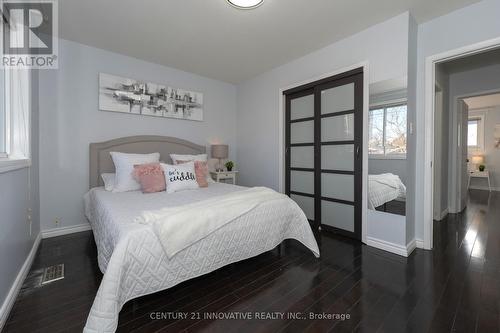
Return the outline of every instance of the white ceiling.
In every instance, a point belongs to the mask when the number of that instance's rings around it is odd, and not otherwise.
[[[475,2],[478,0],[280,0],[266,0],[262,6],[253,10],[239,10],[232,7],[224,0],[65,0],[59,2],[60,37],[89,45],[228,82],[237,83],[311,52],[406,11],[410,9],[417,21],[422,22]]]
[[[500,92],[499,94],[495,94],[473,97],[465,99],[464,100],[469,107],[469,109],[482,109],[496,106],[500,106]]]

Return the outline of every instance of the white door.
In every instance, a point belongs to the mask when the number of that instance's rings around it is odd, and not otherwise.
[[[468,152],[467,145],[468,123],[468,105],[462,100],[458,100],[458,118],[459,122],[458,135],[458,143],[459,143],[457,156],[459,160],[457,164],[458,168],[458,177],[457,181],[459,186],[458,187],[459,211],[462,211],[466,206],[468,191],[468,171],[467,164]]]

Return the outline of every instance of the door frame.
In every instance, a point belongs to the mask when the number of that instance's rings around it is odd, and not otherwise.
[[[278,134],[279,150],[278,154],[279,166],[279,191],[285,194],[285,178],[286,174],[285,169],[285,114],[286,108],[284,91],[288,90],[337,75],[359,68],[363,68],[363,130],[362,169],[362,185],[361,234],[361,242],[366,244],[367,232],[367,193],[368,171],[368,149],[365,148],[368,146],[368,121],[369,99],[369,61],[364,61],[359,63],[348,66],[301,81],[290,84],[279,89],[278,94],[278,115],[279,119]]]
[[[415,179],[416,183],[422,181],[424,185],[423,193],[428,194],[423,196],[423,202],[419,202],[418,196],[416,199],[415,206],[416,210],[422,209],[424,220],[424,226],[423,245],[424,249],[431,250],[433,246],[433,192],[434,184],[433,169],[432,165],[434,157],[434,120],[435,80],[436,65],[440,63],[455,59],[461,58],[498,48],[500,47],[500,38],[496,38],[465,46],[429,56],[425,60],[425,86],[424,95],[425,99],[424,120],[424,172],[423,179]]]

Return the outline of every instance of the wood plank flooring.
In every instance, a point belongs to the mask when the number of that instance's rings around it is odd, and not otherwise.
[[[168,290],[131,301],[121,310],[118,332],[352,332],[499,332],[500,286],[500,193],[495,192],[490,196],[485,191],[471,191],[468,207],[463,213],[451,215],[434,225],[434,251],[417,250],[408,258],[399,257],[340,237],[324,234],[318,236],[322,257],[317,259],[296,241],[286,241],[280,253],[275,250],[245,261],[228,266],[210,274],[188,281]],[[30,273],[9,317],[4,332],[81,332],[102,276],[97,266],[95,245],[91,231],[43,240]],[[43,267],[64,262],[66,270],[66,279],[41,287],[37,287]],[[229,315],[238,312],[286,314],[283,318],[245,320],[241,318],[218,320],[203,317],[208,314]],[[317,314],[328,313],[349,314],[349,320],[310,318],[309,313]],[[174,318],[150,319],[171,312],[200,313],[185,320]],[[291,314],[298,315],[300,319],[290,318]]]

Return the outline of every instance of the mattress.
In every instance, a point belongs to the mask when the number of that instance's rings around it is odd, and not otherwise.
[[[128,300],[169,288],[189,279],[208,273],[228,264],[246,259],[273,249],[285,239],[291,238],[296,239],[312,251],[315,256],[319,257],[319,249],[308,222],[302,210],[290,199],[285,203],[268,202],[255,208],[168,259],[157,237],[150,226],[133,222],[142,212],[186,204],[245,189],[239,186],[217,183],[212,183],[206,188],[169,194],[164,192],[149,194],[138,192],[114,193],[106,191],[102,188],[94,188],[84,196],[85,213],[92,227],[98,251],[98,265],[104,275],[86,323],[84,332],[113,332],[117,329],[119,311]]]

